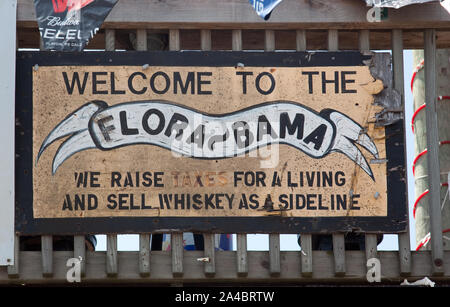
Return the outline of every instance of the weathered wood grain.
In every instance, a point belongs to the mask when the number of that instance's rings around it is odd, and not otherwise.
[[[424,42],[425,78],[425,100],[427,105],[426,110],[426,118],[427,152],[428,179],[429,189],[428,203],[430,207],[430,226],[431,240],[430,240],[432,256],[433,275],[443,275],[443,250],[442,223],[440,193],[440,177],[439,154],[439,147],[438,124],[436,110],[437,97],[436,88],[436,35],[435,30],[425,30],[424,37]]]
[[[297,28],[320,29],[334,28],[351,29],[359,28],[364,29],[415,28],[449,28],[450,15],[436,2],[419,5],[407,6],[400,9],[388,9],[388,19],[379,22],[369,22],[366,17],[368,9],[364,1],[349,1],[345,0],[327,1],[284,1],[273,11],[270,19],[266,21],[259,17],[246,0],[209,1],[197,0],[191,0],[187,6],[183,1],[173,0],[120,0],[103,23],[105,28],[226,28],[231,29],[242,28],[299,29]],[[32,0],[19,0],[17,20],[20,27],[36,27],[36,22],[35,12]]]
[[[271,279],[268,267],[269,253],[264,251],[248,251],[249,269],[247,278],[236,278],[236,252],[230,251],[221,251],[216,253],[216,259],[221,265],[217,267],[216,275],[212,278],[205,276],[202,268],[203,264],[195,260],[203,255],[203,251],[185,251],[185,274],[181,277],[173,277],[172,270],[170,252],[152,251],[151,256],[151,275],[147,278],[142,278],[139,273],[137,258],[139,252],[122,252],[118,254],[118,273],[117,278],[108,278],[104,269],[106,262],[105,252],[87,252],[86,275],[81,281],[81,285],[96,284],[96,285],[149,283],[154,284],[171,284],[179,282],[188,283],[201,283],[222,282],[231,284],[244,283],[250,285],[256,283],[264,283],[271,285],[280,283],[305,284],[313,282],[346,284],[344,283],[355,283],[363,285],[370,285],[366,279],[366,257],[364,251],[347,251],[347,260],[347,275],[337,278],[334,274],[333,254],[326,251],[313,251],[313,277],[306,277],[298,274],[301,263],[297,251],[284,251],[280,253],[284,263],[279,277]],[[27,285],[52,284],[67,285],[66,276],[67,271],[66,262],[68,258],[72,257],[72,252],[54,252],[54,275],[50,278],[43,278],[40,263],[40,252],[20,252],[21,273],[19,278],[9,278],[6,267],[0,267],[0,284],[21,284],[26,282]],[[399,254],[394,251],[378,251],[381,266],[382,284],[390,284],[399,285],[405,278],[400,276],[400,268],[398,260]],[[413,281],[432,274],[431,251],[412,252],[412,258],[411,275],[407,281]],[[444,256],[444,276],[436,276],[431,279],[441,285],[450,284],[450,251],[445,251]]]

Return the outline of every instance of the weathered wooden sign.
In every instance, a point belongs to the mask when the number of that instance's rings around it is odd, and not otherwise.
[[[280,232],[284,233],[362,230],[401,232],[406,226],[403,168],[403,138],[401,121],[385,127],[376,123],[376,116],[384,109],[374,101],[386,85],[370,72],[376,63],[371,56],[355,52],[309,53],[185,52],[139,53],[93,53],[73,54],[20,52],[18,64],[17,117],[17,230],[22,233],[89,233],[190,231],[239,232]]]

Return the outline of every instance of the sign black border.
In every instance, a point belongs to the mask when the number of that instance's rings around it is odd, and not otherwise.
[[[162,51],[140,52],[136,51],[124,52],[49,52],[19,51],[17,55],[16,76],[16,160],[15,180],[16,190],[15,226],[17,234],[26,235],[59,234],[73,235],[77,234],[148,233],[186,232],[225,233],[320,233],[346,232],[393,233],[406,232],[408,225],[408,218],[406,198],[406,189],[405,152],[403,119],[385,127],[387,164],[388,215],[384,217],[281,217],[277,216],[259,217],[131,217],[33,218],[32,143],[32,70],[41,66],[80,65],[103,66],[123,65],[198,66],[235,67],[240,62],[246,66],[265,67],[358,66],[364,65],[372,57],[356,51],[326,52],[236,52],[218,51],[204,52],[192,51],[180,52]]]

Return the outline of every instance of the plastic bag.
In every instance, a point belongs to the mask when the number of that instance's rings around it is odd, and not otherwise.
[[[265,20],[269,20],[271,13],[273,10],[282,0],[249,0],[250,3],[260,17],[261,17]]]
[[[437,1],[438,0],[365,0],[366,4],[369,6],[380,7],[395,8],[397,9],[402,7],[405,6],[413,4],[418,4]]]

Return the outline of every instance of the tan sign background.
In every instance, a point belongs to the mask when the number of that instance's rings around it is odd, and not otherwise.
[[[33,213],[35,218],[143,216],[257,216],[278,215],[300,217],[325,216],[387,216],[387,197],[384,128],[374,128],[374,115],[379,109],[373,105],[373,95],[383,89],[381,81],[375,81],[366,66],[336,67],[275,68],[271,67],[160,67],[123,66],[42,66],[33,73]],[[363,148],[356,145],[368,161],[373,174],[373,179],[356,163],[341,153],[335,152],[318,159],[312,158],[300,150],[288,145],[273,145],[232,158],[206,160],[172,154],[168,149],[152,145],[131,145],[104,151],[95,148],[81,151],[66,159],[53,174],[52,169],[53,159],[59,147],[68,137],[58,139],[46,149],[36,161],[41,145],[54,128],[71,113],[91,100],[104,100],[110,107],[121,103],[155,99],[162,99],[205,113],[218,115],[237,111],[266,102],[286,99],[318,112],[324,109],[333,109],[344,114],[362,126],[377,147],[379,159],[373,161],[374,157]],[[164,94],[155,93],[149,82],[156,72],[162,72],[169,77],[170,85]],[[194,94],[189,87],[186,94],[182,94],[180,86],[174,94],[174,71],[184,80],[189,74],[195,78]],[[153,78],[156,92],[165,92],[167,83],[162,73]],[[355,72],[344,76],[348,82],[342,87],[342,72]],[[246,94],[243,89],[243,72],[250,72],[246,76]],[[269,74],[275,79],[275,86],[269,95],[271,85]],[[274,211],[263,209],[271,199]],[[74,80],[74,73],[78,74],[80,87]],[[322,77],[333,81],[336,75],[338,80],[324,83]],[[130,89],[129,80],[134,75],[131,86],[137,94]],[[254,82],[262,72],[259,83]]]

